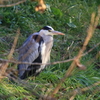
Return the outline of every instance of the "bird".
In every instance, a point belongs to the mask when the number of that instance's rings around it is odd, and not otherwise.
[[[46,66],[46,62],[47,64],[50,60],[50,56],[51,50],[53,46],[53,36],[56,35],[65,35],[65,34],[59,31],[55,31],[51,26],[44,26],[41,30],[30,35],[19,49],[19,55],[18,60],[22,62],[35,63],[40,63],[43,65],[34,65],[22,64],[18,64],[17,68],[18,70],[18,75],[20,79],[25,79],[31,76],[35,76],[39,75],[40,72],[44,69],[45,69]]]

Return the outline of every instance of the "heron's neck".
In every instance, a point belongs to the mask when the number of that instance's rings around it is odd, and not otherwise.
[[[53,36],[49,35],[45,35],[43,36],[42,36],[44,41],[47,42],[53,42]]]

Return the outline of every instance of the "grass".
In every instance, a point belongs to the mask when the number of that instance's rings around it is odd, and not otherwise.
[[[62,32],[66,34],[63,38],[63,36],[55,36],[54,44],[51,55],[51,62],[69,59],[70,58],[72,58],[77,55],[78,52],[82,46],[82,45],[87,33],[86,32],[90,22],[90,17],[93,11],[94,12],[98,13],[97,12],[98,5],[100,4],[99,0],[67,0],[54,0],[50,0],[52,1],[46,0],[46,4],[50,5],[50,9],[48,9],[42,14],[38,12],[35,12],[34,8],[36,4],[35,2],[30,2],[28,1],[20,5],[8,8],[0,8],[0,58],[6,58],[11,48],[17,28],[21,28],[21,34],[18,41],[16,49],[18,49],[22,44],[28,36],[34,32],[39,31],[43,26],[47,25],[51,25],[54,29]],[[72,63],[70,62],[66,63],[65,63],[48,66],[42,73],[33,80],[33,76],[29,78],[24,81],[29,83],[28,84],[22,85],[21,84],[10,81],[8,78],[4,78],[0,83],[0,100],[21,100],[26,98],[29,100],[37,100],[37,98],[33,95],[33,91],[34,91],[38,94],[45,95],[49,94],[56,86],[59,82],[59,79],[61,79],[70,65]],[[85,56],[81,59],[82,64],[86,65],[87,69],[83,71],[84,70],[80,71],[77,67],[73,73],[63,84],[59,92],[56,96],[60,100],[66,100],[67,96],[66,95],[71,91],[77,88],[84,88],[91,85],[96,82],[100,81],[100,69],[95,68],[97,67],[96,63],[100,62],[100,59],[95,59],[96,55],[100,50],[100,46],[98,46],[91,52]],[[100,87],[99,84],[97,88],[92,88],[85,92],[78,95],[76,95],[75,100],[99,100],[100,98],[99,93],[100,95],[99,89]],[[100,41],[100,33],[99,35],[100,30],[96,30],[92,38],[87,47],[86,51],[88,51]],[[14,59],[17,59],[18,55],[19,54],[15,51],[14,55]],[[12,67],[11,64],[10,67]]]

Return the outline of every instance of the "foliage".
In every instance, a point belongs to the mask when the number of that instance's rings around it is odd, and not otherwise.
[[[50,25],[56,30],[62,31],[62,32],[66,34],[67,35],[63,37],[59,36],[55,36],[54,44],[53,49],[51,55],[51,62],[69,59],[70,58],[72,58],[77,55],[77,54],[81,47],[86,36],[87,27],[88,27],[90,21],[90,17],[92,12],[97,12],[97,8],[99,4],[99,0],[49,0],[45,0],[48,7],[46,11],[42,14],[38,12],[35,12],[34,8],[36,4],[37,3],[28,1],[22,4],[13,7],[5,8],[0,8],[0,57],[2,58],[6,58],[9,52],[15,36],[17,28],[21,28],[21,34],[18,41],[16,49],[18,49],[22,44],[28,36],[34,32],[39,31],[42,27],[46,25]],[[62,78],[69,66],[71,62],[67,62],[69,63],[65,63],[48,66],[42,73],[33,80],[33,77],[27,79],[24,81],[28,81],[30,85],[34,83],[35,84],[34,88],[33,88],[29,90],[25,87],[17,83],[12,82],[7,78],[3,79],[1,83],[0,84],[0,98],[2,98],[2,100],[20,100],[24,98],[26,98],[30,100],[36,100],[36,99],[32,94],[33,91],[37,91],[38,94],[45,95],[49,94],[48,91],[52,91],[58,83],[60,78]],[[58,100],[66,100],[66,94],[73,90],[77,88],[83,88],[87,86],[89,86],[98,81],[100,81],[99,74],[100,76],[100,70],[99,68],[97,69],[98,62],[100,62],[100,59],[95,59],[96,55],[100,50],[100,46],[98,46],[91,52],[85,56],[81,59],[82,64],[86,65],[87,69],[84,71],[80,71],[77,67],[74,71],[71,77],[68,78],[63,84],[61,89],[60,90],[59,94],[55,95],[60,99]],[[92,88],[83,94],[81,93],[75,97],[75,100],[99,100],[100,98],[99,94],[100,92],[98,91],[93,91],[96,89]],[[86,50],[87,51],[89,50],[93,47],[99,42],[100,42],[100,33],[99,35],[100,30],[96,30],[93,37],[90,42]],[[18,54],[15,50],[14,59],[18,59]],[[38,91],[38,87],[39,89],[41,91]],[[100,88],[100,86],[97,87]]]

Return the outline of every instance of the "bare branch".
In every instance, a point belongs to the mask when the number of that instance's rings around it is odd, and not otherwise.
[[[87,91],[94,87],[98,86],[100,83],[100,81],[99,81],[95,83],[90,86],[80,89],[78,89],[79,91],[78,90],[77,94],[86,92]],[[71,93],[74,93],[75,89],[74,91]]]
[[[0,58],[1,63],[2,62],[6,62],[18,64],[22,64],[33,65],[53,65],[62,63],[69,62],[73,60],[75,60],[73,59],[75,58],[62,61],[58,61],[49,63],[35,63],[23,62],[16,61],[12,60],[2,59]]]
[[[22,3],[26,2],[26,0],[21,0],[23,1],[20,1],[16,3],[5,5],[0,5],[0,7],[10,7],[21,4]]]
[[[17,31],[17,33],[14,40],[11,50],[8,56],[8,60],[10,60],[11,59],[15,49],[17,42],[20,32],[19,28]],[[0,75],[1,77],[4,73],[5,75],[5,72],[7,68],[9,63],[7,62],[1,67],[0,71]]]
[[[38,0],[38,4],[35,8],[35,11],[40,11],[38,12],[43,13],[45,11],[46,7],[45,2],[44,4],[44,0]],[[0,0],[0,4],[3,4],[1,5],[0,6],[1,7],[10,7],[21,4],[22,3],[26,2],[26,0],[21,0],[21,1],[11,4],[4,5],[2,0],[1,2]],[[33,1],[35,0],[30,0]]]
[[[86,91],[96,88],[94,89],[100,91],[100,87],[96,87],[99,85],[100,85],[100,81],[97,82],[87,87],[83,88],[78,88],[69,92],[65,95],[63,96],[67,98],[67,97],[71,98],[68,100],[74,100],[75,96],[81,93],[81,94],[86,92]]]
[[[83,56],[87,55],[89,53],[98,46],[100,45],[100,42],[98,43],[92,48],[82,55]]]
[[[100,84],[100,81],[97,82],[90,86],[86,87],[80,90],[83,92],[84,92]]]

